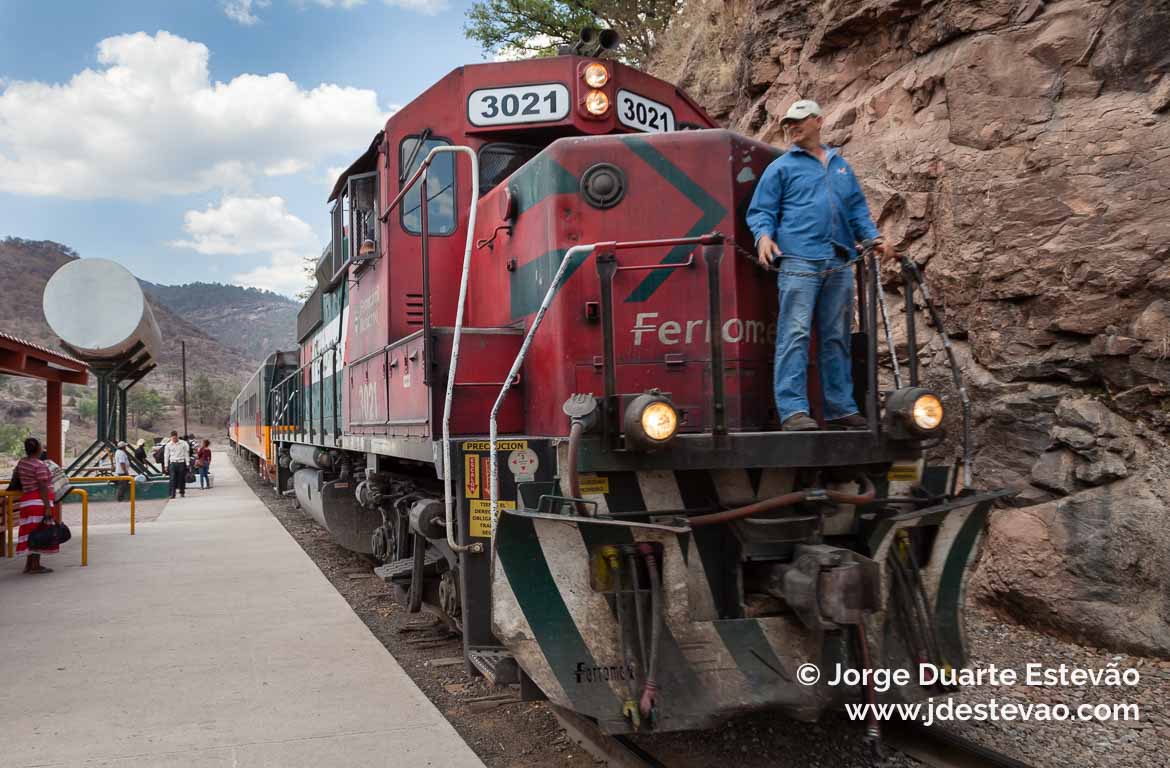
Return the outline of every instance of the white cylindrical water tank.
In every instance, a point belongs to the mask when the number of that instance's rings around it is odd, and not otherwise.
[[[48,324],[60,339],[86,357],[112,360],[124,356],[140,341],[153,359],[161,349],[161,334],[152,311],[136,278],[124,267],[110,260],[87,258],[70,262],[56,271],[46,284],[43,295],[43,311]]]

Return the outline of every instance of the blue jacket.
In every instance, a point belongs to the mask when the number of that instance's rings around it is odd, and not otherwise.
[[[880,233],[872,220],[864,194],[851,167],[833,148],[826,147],[827,165],[800,147],[794,146],[768,166],[755,189],[746,220],[756,242],[765,234],[770,236],[784,255],[813,260],[824,260],[833,257],[833,243],[855,253],[854,242],[878,237]]]

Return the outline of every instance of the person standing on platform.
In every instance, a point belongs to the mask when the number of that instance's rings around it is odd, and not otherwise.
[[[208,475],[211,458],[210,441],[204,438],[196,456],[196,468],[199,479],[199,488],[204,489],[210,487]]]
[[[127,443],[120,440],[117,444],[117,450],[114,456],[113,467],[114,476],[130,476],[132,475],[128,451],[129,447]],[[129,493],[129,481],[121,480],[115,481],[116,489],[116,501],[121,502],[125,500]]]
[[[19,461],[14,472],[13,480],[19,483],[21,496],[17,504],[19,515],[19,528],[16,555],[28,554],[24,574],[37,574],[50,573],[52,569],[42,566],[40,560],[43,554],[57,554],[59,546],[34,551],[29,548],[29,535],[40,526],[44,518],[53,516],[53,495],[51,471],[46,463],[38,458],[43,450],[39,440],[30,437],[24,441],[25,457]]]
[[[821,428],[813,418],[806,387],[810,340],[814,325],[818,338],[818,364],[827,426],[832,429],[865,429],[868,423],[854,400],[850,358],[851,328],[854,310],[854,276],[851,266],[857,257],[856,243],[872,239],[879,254],[888,258],[892,252],[873,221],[863,191],[852,169],[836,149],[822,143],[823,116],[819,105],[810,99],[794,102],[780,122],[793,146],[766,168],[754,193],[745,221],[754,234],[760,265],[778,270],[778,317],[773,384],[776,407],[783,431],[809,431]]]
[[[145,448],[145,439],[140,438],[137,442],[134,451],[134,456],[139,463],[144,465],[147,460],[147,452]]]
[[[177,431],[171,431],[170,441],[166,443],[164,451],[164,464],[166,465],[170,480],[169,493],[173,500],[177,491],[181,497],[185,497],[185,492],[188,468],[190,460],[190,446],[186,441],[180,440]]]

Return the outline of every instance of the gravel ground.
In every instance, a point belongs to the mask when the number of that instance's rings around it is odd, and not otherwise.
[[[459,640],[447,637],[423,614],[407,614],[392,598],[388,588],[371,574],[371,561],[341,548],[290,498],[279,498],[239,461],[235,464],[252,488],[377,637],[490,768],[557,766],[577,768],[596,764],[563,734],[546,703],[522,703],[464,673]],[[1055,668],[1062,664],[1097,670],[1114,661],[1120,669],[1135,667],[1141,675],[1140,685],[1131,688],[1013,687],[980,686],[956,695],[955,702],[985,703],[992,699],[1022,703],[1139,703],[1140,722],[986,722],[948,723],[947,727],[983,745],[1006,752],[1034,766],[1068,768],[1152,768],[1170,765],[1170,723],[1164,708],[1170,697],[1170,663],[1122,656],[1061,641],[1000,620],[992,613],[972,607],[967,624],[974,665],[1017,669],[1023,681],[1025,663]],[[920,762],[896,752],[880,762],[868,757],[862,747],[863,727],[839,715],[829,715],[816,724],[798,723],[769,713],[738,718],[716,731],[635,737],[637,743],[670,768],[707,768],[734,759],[735,768],[854,768],[918,766]]]
[[[1067,705],[1074,716],[1079,705],[1137,704],[1139,721],[1117,721],[973,722],[950,724],[953,730],[979,743],[1007,753],[1040,768],[1070,768],[1162,768],[1170,764],[1170,719],[1166,710],[1170,702],[1170,661],[1128,656],[1059,640],[999,619],[990,612],[971,607],[967,626],[974,667],[986,668],[991,664],[1017,671],[1018,681],[1015,685],[983,685],[954,696],[956,702],[988,704],[992,698],[1001,703]],[[1119,672],[1131,668],[1140,678],[1136,686],[1111,686],[1075,685],[1044,687],[1026,685],[1026,666],[1032,664],[1055,671],[1062,665],[1100,672],[1115,664]]]

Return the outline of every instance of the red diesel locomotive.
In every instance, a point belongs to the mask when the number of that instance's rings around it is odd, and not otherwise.
[[[338,181],[332,195],[333,241],[318,265],[318,288],[299,316],[300,366],[266,398],[280,491],[288,489],[345,546],[378,559],[377,570],[413,611],[426,605],[462,631],[468,668],[589,717],[610,733],[709,727],[736,713],[771,708],[805,720],[854,697],[912,700],[932,693],[913,685],[882,692],[799,684],[795,671],[804,663],[864,668],[963,663],[962,600],[965,577],[993,495],[958,489],[956,467],[926,467],[923,448],[939,441],[944,427],[940,399],[919,386],[911,354],[908,386],[881,391],[877,370],[879,288],[870,258],[859,260],[853,380],[869,426],[861,431],[778,432],[771,377],[776,315],[775,276],[756,265],[743,216],[757,180],[778,150],[717,127],[698,105],[672,85],[608,59],[565,56],[457,68],[393,116]]]

